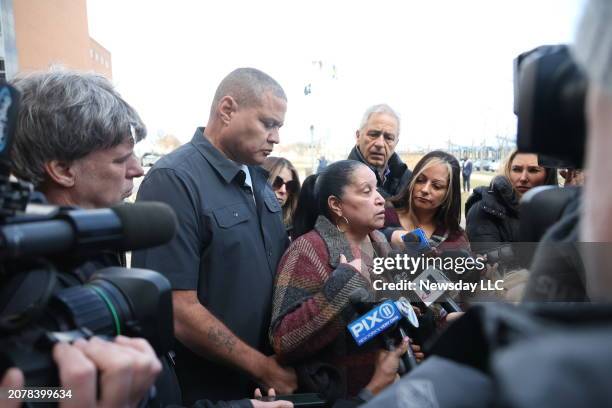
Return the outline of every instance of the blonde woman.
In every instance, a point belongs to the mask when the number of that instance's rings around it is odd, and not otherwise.
[[[503,174],[494,178],[488,187],[477,187],[466,203],[466,230],[473,249],[477,253],[483,253],[496,248],[502,243],[519,242],[519,217],[518,206],[521,196],[534,187],[544,185],[557,185],[557,169],[545,168],[538,165],[538,155],[522,153],[514,151],[509,157],[503,169]]]
[[[277,199],[283,210],[283,221],[288,232],[292,231],[293,219],[300,191],[300,182],[298,173],[296,169],[289,160],[279,157],[268,157],[261,166],[269,173],[268,180],[274,191]]]

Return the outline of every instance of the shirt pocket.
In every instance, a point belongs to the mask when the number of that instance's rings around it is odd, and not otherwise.
[[[225,207],[213,210],[213,214],[216,221],[220,228],[226,229],[247,221],[250,217],[249,209],[247,207],[244,203],[239,203],[231,205]]]

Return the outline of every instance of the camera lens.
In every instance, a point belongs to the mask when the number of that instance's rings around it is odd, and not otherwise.
[[[84,286],[67,288],[56,294],[50,304],[48,321],[54,327],[47,327],[56,331],[63,331],[72,330],[79,327],[85,327],[97,335],[117,336],[125,333],[126,322],[131,321],[131,312],[128,302],[119,290],[111,283],[102,280],[98,280]]]

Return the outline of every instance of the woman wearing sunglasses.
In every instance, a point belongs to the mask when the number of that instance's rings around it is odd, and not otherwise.
[[[293,219],[297,203],[300,190],[300,182],[297,170],[288,159],[278,157],[267,157],[262,166],[269,173],[268,182],[272,187],[279,203],[283,210],[283,221],[289,234],[293,224]]]

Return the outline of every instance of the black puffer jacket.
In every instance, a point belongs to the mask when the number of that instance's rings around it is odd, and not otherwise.
[[[466,230],[473,252],[482,254],[499,247],[499,243],[518,242],[519,238],[518,197],[507,178],[503,176],[497,176],[491,182],[490,187],[477,187],[468,199],[465,206],[466,220]]]

